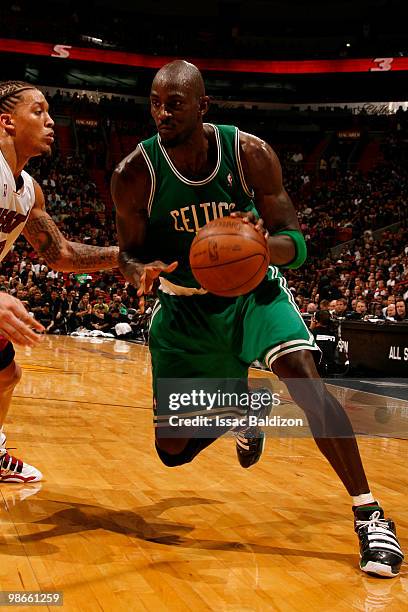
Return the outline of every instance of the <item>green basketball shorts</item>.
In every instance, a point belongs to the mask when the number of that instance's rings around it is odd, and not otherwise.
[[[273,369],[273,364],[280,356],[302,349],[319,351],[312,335],[307,328],[284,278],[275,266],[270,266],[267,276],[253,292],[237,298],[223,298],[211,294],[184,296],[167,294],[159,290],[159,298],[152,312],[149,346],[152,358],[153,390],[156,395],[158,378],[247,378],[249,365],[256,360],[263,361],[269,369]]]

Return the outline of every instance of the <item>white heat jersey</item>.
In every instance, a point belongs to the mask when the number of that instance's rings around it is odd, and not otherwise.
[[[23,230],[35,200],[34,183],[32,178],[25,170],[21,173],[24,183],[20,190],[16,193],[16,184],[12,172],[1,151],[0,152],[0,260],[1,262]]]

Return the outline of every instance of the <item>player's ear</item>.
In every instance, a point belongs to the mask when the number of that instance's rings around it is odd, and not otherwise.
[[[199,112],[201,116],[204,116],[207,112],[209,108],[210,101],[209,96],[200,96],[199,103]]]
[[[7,134],[13,135],[15,133],[15,129],[14,122],[12,115],[9,113],[4,113],[0,114],[0,124],[1,128],[7,132]]]

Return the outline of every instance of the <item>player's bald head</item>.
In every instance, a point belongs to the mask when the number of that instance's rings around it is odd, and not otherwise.
[[[205,95],[205,87],[202,75],[198,68],[194,65],[184,60],[176,60],[163,66],[156,74],[153,81],[152,90],[156,85],[161,85],[179,87],[185,90],[189,90],[199,98]]]

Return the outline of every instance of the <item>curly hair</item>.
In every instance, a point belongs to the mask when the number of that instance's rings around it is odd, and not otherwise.
[[[24,91],[29,90],[33,90],[37,88],[33,85],[23,81],[14,81],[10,80],[8,81],[0,81],[0,113],[7,113],[12,111],[16,105],[21,99],[21,95]]]

